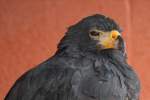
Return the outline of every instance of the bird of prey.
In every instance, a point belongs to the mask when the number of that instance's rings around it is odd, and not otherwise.
[[[5,100],[139,100],[140,86],[140,82],[136,74],[131,67],[127,64],[127,55],[125,51],[125,44],[123,38],[121,34],[121,29],[117,23],[112,19],[106,16],[98,14],[94,14],[83,19],[74,25],[70,26],[58,45],[58,49],[55,54],[55,55],[50,58],[27,72],[18,79],[8,93],[5,98]]]

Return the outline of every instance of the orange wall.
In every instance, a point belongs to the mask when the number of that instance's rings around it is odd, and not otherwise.
[[[123,28],[124,32],[124,37],[127,43],[127,48],[129,60],[129,63],[134,66],[134,68],[137,72],[140,78],[142,83],[142,87],[141,100],[150,100],[150,94],[149,96],[150,86],[150,74],[149,70],[150,70],[149,66],[150,53],[148,52],[150,49],[149,47],[150,43],[150,12],[149,14],[150,6],[150,0],[0,0],[0,100],[1,100],[10,88],[16,79],[26,71],[53,55],[56,50],[56,46],[66,30],[68,26],[69,26],[80,20],[82,18],[89,15],[97,13],[101,13],[109,16],[117,20]]]

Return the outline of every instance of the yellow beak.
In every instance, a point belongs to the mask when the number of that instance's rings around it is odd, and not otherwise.
[[[111,38],[116,40],[120,34],[118,31],[114,30],[112,32],[111,30],[110,36],[111,34]]]
[[[107,36],[104,36],[106,37],[102,39],[101,42],[101,43],[104,48],[104,49],[115,48],[116,39],[117,39],[120,34],[118,31],[114,30],[110,31],[112,32],[109,32]]]

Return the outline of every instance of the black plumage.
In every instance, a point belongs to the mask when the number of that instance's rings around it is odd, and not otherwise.
[[[58,49],[55,55],[47,60],[36,67],[27,72],[18,79],[5,98],[5,100],[138,100],[139,96],[140,86],[138,78],[136,74],[131,67],[127,64],[126,60],[126,56],[124,42],[123,38],[121,37],[118,38],[119,42],[117,45],[117,49],[113,48],[109,49],[105,49],[99,48],[98,50],[96,45],[97,41],[91,39],[88,34],[90,29],[94,27],[105,32],[113,30],[118,30],[120,33],[121,31],[120,27],[111,19],[102,15],[96,14],[97,15],[90,16],[85,18],[76,24],[70,27],[63,38],[58,45]]]

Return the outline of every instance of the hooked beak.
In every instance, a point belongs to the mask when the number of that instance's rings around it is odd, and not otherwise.
[[[103,49],[107,49],[116,48],[116,44],[119,44],[117,43],[118,41],[117,40],[120,35],[121,35],[117,30],[113,30],[110,32],[105,33],[107,34],[103,34],[103,36],[100,36],[102,37],[98,40],[100,41],[100,45],[101,45]]]

